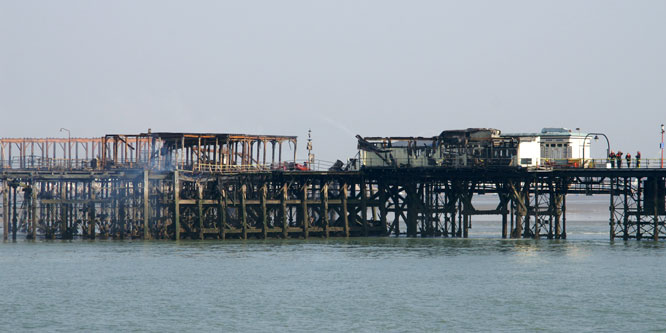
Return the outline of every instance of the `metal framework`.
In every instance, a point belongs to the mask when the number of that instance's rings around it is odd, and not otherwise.
[[[99,156],[102,149],[103,142],[102,138],[0,138],[0,169],[18,169],[59,170],[88,168],[90,161]]]
[[[293,161],[297,160],[296,155],[297,138],[293,136],[277,136],[232,134],[194,133],[148,133],[128,135],[112,134],[106,135],[103,139],[101,158],[101,168],[132,168],[136,167],[152,169],[226,171],[275,168],[283,165],[283,144],[288,143],[293,153]]]

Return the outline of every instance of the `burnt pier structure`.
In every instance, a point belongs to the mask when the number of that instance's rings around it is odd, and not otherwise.
[[[481,215],[495,215],[501,226],[501,237],[563,239],[567,237],[567,194],[606,195],[609,199],[609,233],[611,239],[666,239],[665,170],[640,168],[607,169],[556,167],[535,169],[498,165],[383,167],[318,171],[300,168],[296,161],[296,137],[225,134],[178,133],[150,133],[115,135],[86,139],[0,139],[0,183],[3,238],[90,239],[220,239],[340,237],[405,235],[411,237],[468,237],[473,217]],[[477,209],[472,199],[478,194],[495,194],[498,204],[491,209]]]

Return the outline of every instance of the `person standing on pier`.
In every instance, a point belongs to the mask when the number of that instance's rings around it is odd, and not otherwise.
[[[640,168],[640,164],[641,154],[639,150],[636,155],[636,168]]]
[[[619,151],[618,152],[616,155],[616,159],[617,167],[620,168],[621,168],[622,160],[622,153],[623,152]]]
[[[611,164],[611,168],[615,168],[615,154],[612,150],[609,155],[609,159]]]
[[[628,153],[626,154],[627,168],[631,168],[631,157],[630,153]]]

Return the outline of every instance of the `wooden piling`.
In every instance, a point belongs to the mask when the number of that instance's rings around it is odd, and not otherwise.
[[[16,241],[17,237],[18,222],[17,205],[17,187],[13,186],[13,192],[12,199],[13,197],[12,211],[13,209],[12,218],[12,224],[11,228],[12,238],[13,241]]]
[[[561,223],[562,223],[561,239],[566,239],[567,235],[566,228],[566,195],[563,195],[562,200],[562,204]]]
[[[96,195],[91,181],[88,185],[89,187],[89,198],[90,202],[88,204],[88,229],[89,233],[88,237],[91,239],[95,239],[96,235],[96,206],[95,201]]]
[[[204,185],[200,182],[196,182],[197,196],[197,206],[198,228],[198,239],[203,240],[204,238],[204,222],[203,199],[203,191]]]
[[[222,189],[220,192],[220,197],[218,200],[218,218],[219,238],[225,241],[226,237],[226,233],[227,215],[226,209],[227,205],[227,199],[226,190]]]
[[[60,184],[61,194],[60,192],[61,198],[60,208],[61,220],[61,239],[68,239],[68,221],[67,206],[66,202],[67,198],[67,182],[61,182]]]
[[[37,207],[37,188],[36,183],[33,179],[31,186],[31,227],[30,231],[31,239],[36,239],[37,233],[37,227],[39,220],[37,213],[38,212]]]
[[[3,198],[3,240],[8,240],[9,222],[9,209],[8,198],[9,188],[7,181],[4,181],[3,184],[2,192]]]
[[[382,235],[388,235],[388,228],[387,215],[388,195],[386,186],[380,183],[378,190],[380,192],[379,197],[379,219],[383,229]]]
[[[349,194],[348,191],[348,185],[345,183],[343,183],[342,188],[342,199],[341,197],[342,205],[342,211],[345,237],[349,237],[350,235],[349,224],[348,205],[348,201],[347,199]]]
[[[267,187],[266,183],[263,183],[261,187],[261,194],[260,192],[261,197],[260,199],[261,211],[262,229],[263,239],[267,239],[268,237],[268,225],[267,202]],[[264,152],[265,154],[265,150],[264,148]],[[265,160],[265,155],[264,158]]]
[[[180,216],[180,188],[179,171],[174,171],[174,178],[173,182],[174,186],[174,224],[175,230],[174,234],[175,236],[175,240],[180,240],[181,233]]]
[[[328,239],[330,232],[329,222],[330,223],[329,219],[328,192],[328,183],[324,183],[321,188],[321,217],[323,221],[324,235]]]
[[[117,236],[121,240],[125,239],[126,229],[126,220],[127,216],[126,212],[127,194],[126,192],[127,184],[124,180],[119,180],[116,185],[116,197],[120,197],[116,202],[116,212],[118,229]]]
[[[367,202],[367,189],[366,185],[365,180],[361,180],[360,184],[360,188],[361,202],[360,204],[363,233],[363,236],[366,237],[368,236],[368,225]]]
[[[243,239],[247,239],[247,217],[246,196],[247,188],[245,184],[244,183],[241,187],[241,193],[240,197],[241,205],[241,217],[242,231],[242,235]]]
[[[653,183],[653,200],[654,204],[653,205],[653,240],[658,242],[659,238],[659,202],[658,198],[659,188],[663,186],[662,182],[662,178],[658,177],[655,177]]]
[[[407,237],[417,237],[417,212],[416,208],[417,204],[416,195],[416,183],[411,183],[407,185]]]
[[[283,184],[281,192],[281,197],[280,201],[281,207],[282,231],[282,235],[284,239],[288,238],[288,228],[289,228],[287,216],[287,208],[288,190],[288,186],[287,184]],[[280,150],[281,148],[281,143],[280,145]]]
[[[534,206],[533,210],[534,218],[534,234],[532,235],[534,239],[539,239],[540,231],[541,224],[539,218],[539,194],[540,196],[539,189],[539,182],[535,180],[534,185]]]
[[[310,223],[308,211],[308,206],[307,202],[308,198],[308,185],[306,182],[302,187],[302,198],[301,202],[302,212],[302,221],[303,235],[306,240],[309,236],[309,227]]]
[[[151,239],[150,225],[151,219],[150,220],[151,215],[150,198],[150,189],[149,170],[145,169],[143,173],[143,239],[147,240]]]
[[[505,195],[501,195],[501,199],[502,221],[502,238],[505,239],[507,238],[508,222],[508,218],[507,213],[508,215],[507,206],[508,200],[507,200]]]

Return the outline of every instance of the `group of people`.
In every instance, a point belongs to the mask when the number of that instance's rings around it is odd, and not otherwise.
[[[621,168],[622,166],[622,156],[623,154],[620,150],[616,153],[612,151],[611,151],[608,158],[612,168],[615,168],[617,164],[617,168]],[[636,160],[635,164],[635,168],[640,168],[641,154],[639,150],[636,154],[635,159]],[[631,162],[632,158],[630,153],[627,153],[625,156],[627,168],[631,168]]]

